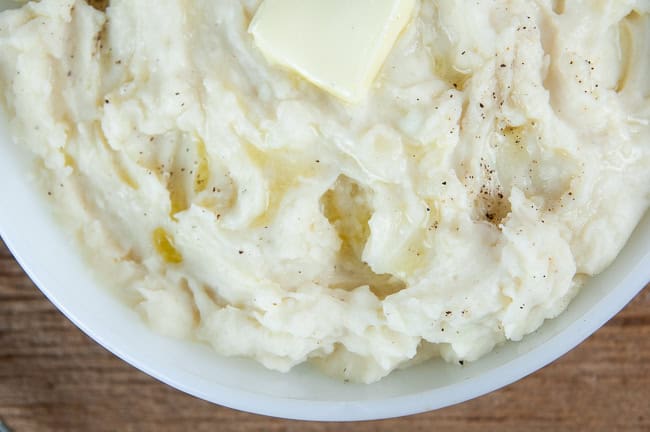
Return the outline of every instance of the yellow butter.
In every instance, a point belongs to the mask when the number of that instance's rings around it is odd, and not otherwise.
[[[269,61],[296,71],[306,79],[321,88],[349,102],[358,102],[364,98],[400,34],[411,18],[416,0],[265,0],[258,9],[249,28],[257,46]]]

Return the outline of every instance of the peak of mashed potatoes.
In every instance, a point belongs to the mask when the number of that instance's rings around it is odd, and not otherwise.
[[[451,362],[476,360],[504,340],[518,340],[564,310],[586,278],[603,270],[615,258],[650,202],[650,2],[643,0],[553,1],[549,0],[418,1],[415,16],[394,47],[366,101],[348,106],[290,72],[268,65],[246,32],[259,1],[112,0],[104,11],[79,0],[43,0],[0,14],[0,93],[17,143],[34,153],[46,196],[83,245],[90,261],[160,333],[207,342],[220,354],[251,357],[280,372],[309,360],[333,375],[373,383],[394,369],[435,355]]]

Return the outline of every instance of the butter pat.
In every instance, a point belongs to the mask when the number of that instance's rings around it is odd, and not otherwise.
[[[264,0],[254,16],[249,29],[257,46],[269,61],[295,71],[314,84],[338,97],[350,102],[358,102],[364,98],[400,34],[411,18],[416,0]]]

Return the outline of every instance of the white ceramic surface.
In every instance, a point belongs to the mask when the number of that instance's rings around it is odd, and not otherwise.
[[[49,212],[45,193],[32,185],[28,155],[9,140],[5,119],[0,118],[0,234],[25,270],[47,297],[74,323],[97,342],[142,371],[176,388],[206,400],[240,410],[286,418],[333,421],[375,419],[418,413],[458,403],[487,393],[526,376],[566,353],[595,331],[628,303],[650,279],[650,214],[645,217],[616,261],[605,273],[590,281],[561,316],[545,323],[542,328],[519,343],[508,343],[479,361],[462,367],[435,361],[394,373],[377,384],[355,385],[327,378],[307,366],[300,367],[287,374],[271,372],[249,360],[218,357],[205,346],[165,338],[151,332],[135,313],[123,305],[97,284],[84,264],[72,239],[59,228]],[[10,2],[0,0],[0,10]]]

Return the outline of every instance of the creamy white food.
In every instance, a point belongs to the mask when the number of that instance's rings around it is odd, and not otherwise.
[[[404,30],[365,99],[350,105],[263,58],[247,29],[260,1],[113,0],[105,13],[79,0],[43,0],[0,15],[0,91],[17,143],[35,153],[45,195],[80,240],[98,273],[106,276],[158,332],[205,342],[224,355],[253,357],[269,368],[283,371],[308,360],[333,375],[364,382],[376,381],[395,369],[435,355],[451,362],[474,361],[505,340],[518,340],[563,311],[586,278],[603,270],[617,255],[648,206],[650,195],[650,2],[645,0],[521,1],[418,1],[411,22]]]

